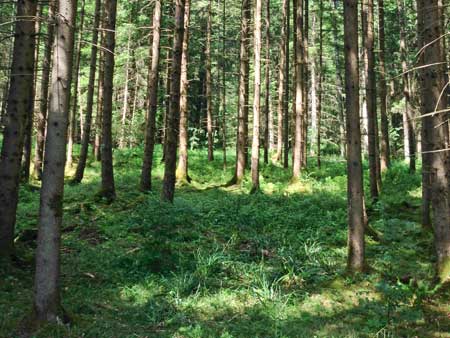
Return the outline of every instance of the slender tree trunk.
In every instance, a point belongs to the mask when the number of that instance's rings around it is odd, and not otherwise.
[[[403,76],[402,80],[403,84],[403,92],[405,103],[405,108],[403,114],[404,151],[405,158],[409,163],[410,172],[415,172],[415,150],[416,146],[413,116],[410,93],[410,80],[407,63],[407,52],[405,28],[406,15],[405,11],[404,0],[397,0],[399,22],[400,28],[400,52]]]
[[[177,180],[181,182],[190,182],[188,171],[188,116],[189,112],[188,107],[188,90],[189,86],[188,73],[188,64],[189,60],[188,56],[189,48],[189,42],[190,8],[190,0],[185,0],[185,7],[184,32],[181,69],[180,112],[179,158],[178,160],[177,175]]]
[[[446,122],[447,114],[442,112],[432,115],[429,119],[423,121],[423,133],[429,142],[426,149],[429,155],[429,174],[434,227],[435,245],[437,260],[437,274],[441,282],[450,282],[450,165],[448,124]],[[423,109],[428,113],[436,111],[441,111],[447,108],[447,98],[441,94],[445,84],[443,68],[442,64],[445,60],[441,43],[434,43],[442,34],[441,20],[439,16],[440,10],[437,0],[417,0],[419,28],[422,28],[420,42],[422,46],[428,46],[423,51],[421,59],[424,65],[435,65],[420,69],[422,87]]]
[[[127,49],[127,57],[125,65],[125,80],[123,94],[122,114],[121,121],[121,129],[119,141],[119,149],[124,149],[126,146],[126,139],[125,141],[126,133],[126,123],[128,111],[129,92],[130,70],[129,64],[130,48],[131,33],[128,34]]]
[[[207,125],[208,147],[208,161],[214,161],[214,156],[213,152],[214,148],[213,129],[213,121],[212,112],[213,108],[212,101],[212,86],[211,63],[211,39],[212,21],[211,4],[212,0],[209,0],[208,5],[207,29],[206,46],[205,55],[206,53],[206,88],[207,110]]]
[[[19,18],[36,16],[36,1],[25,0],[17,3],[17,12],[16,16],[15,33],[8,99],[0,161],[0,256],[7,256],[13,254],[14,242],[14,235],[19,188],[20,168],[25,135],[27,123],[31,113],[33,97],[32,97],[34,77],[35,24],[33,20],[23,20]]]
[[[105,52],[102,48],[99,51],[99,70],[98,79],[97,102],[95,124],[95,134],[93,151],[94,153],[94,157],[96,161],[101,161],[101,142],[102,132],[103,100],[104,86]],[[102,47],[105,46],[105,38],[104,23],[102,18],[100,24],[100,44]],[[101,14],[105,13],[103,10]]]
[[[253,138],[252,143],[251,164],[252,186],[252,192],[257,192],[259,189],[259,177],[260,133],[260,117],[261,79],[261,22],[262,0],[256,0],[255,6],[254,25],[254,90],[253,113]]]
[[[345,56],[345,77],[346,99],[347,154],[348,196],[348,269],[352,272],[364,270],[365,249],[364,234],[364,214],[363,210],[364,200],[362,169],[361,146],[360,118],[359,111],[359,82],[358,59],[358,4],[357,0],[344,0],[344,30]]]
[[[156,117],[158,101],[159,64],[160,52],[161,24],[161,0],[156,0],[153,15],[153,34],[151,52],[151,64],[149,68],[148,82],[147,115],[145,133],[144,155],[141,174],[140,185],[140,189],[143,191],[147,191],[152,189],[152,179],[151,175],[153,162],[153,157],[156,132]]]
[[[320,0],[319,15],[320,15],[319,22],[319,71],[318,69],[319,74],[318,81],[318,94],[317,117],[317,165],[319,169],[321,166],[321,128],[322,106],[322,102],[323,84],[322,86],[323,78],[323,19],[323,0]]]
[[[282,159],[283,137],[283,126],[284,116],[283,118],[285,104],[284,103],[285,98],[284,93],[287,89],[285,88],[286,60],[286,45],[288,41],[288,37],[286,31],[286,21],[290,19],[287,15],[287,0],[283,0],[282,11],[283,9],[282,16],[280,51],[279,72],[278,85],[278,89],[277,126],[277,151],[274,160],[280,163]]]
[[[264,135],[264,163],[267,164],[269,160],[270,138],[270,122],[271,118],[270,109],[270,55],[270,0],[266,0],[266,20],[265,33],[266,37],[265,66],[265,97],[264,114],[265,118]]]
[[[52,50],[52,46],[54,34],[54,23],[55,1],[51,0],[49,3],[48,14],[48,22],[47,35],[45,43],[44,52],[42,63],[41,87],[40,100],[36,132],[36,141],[34,161],[34,175],[39,181],[42,175],[43,161],[45,139],[48,102],[49,81],[50,75]]]
[[[32,147],[32,138],[35,107],[38,100],[37,89],[37,83],[39,64],[39,48],[41,32],[41,25],[42,7],[38,2],[37,7],[35,24],[36,40],[35,44],[34,69],[34,76],[32,94],[32,107],[30,111],[30,115],[28,119],[26,128],[24,144],[22,162],[21,182],[28,182],[30,175],[30,170]]]
[[[170,108],[167,117],[167,128],[166,133],[167,135],[165,147],[165,167],[161,200],[173,203],[176,175],[177,144],[179,135],[180,103],[180,88],[182,55],[184,32],[185,0],[175,0],[176,9],[175,10],[175,27],[173,44],[170,95]]]
[[[365,94],[367,106],[368,128],[368,146],[369,164],[370,190],[371,198],[375,200],[378,199],[377,167],[376,130],[377,119],[376,108],[376,89],[375,66],[374,43],[374,20],[373,22],[374,5],[373,0],[363,0],[363,14],[362,23],[363,27],[365,63],[364,67],[365,71]]]
[[[315,156],[316,149],[317,133],[317,88],[318,76],[317,68],[317,64],[315,60],[318,55],[314,50],[314,54],[312,55],[311,70],[311,96],[311,136],[310,147],[309,152],[310,156]],[[317,26],[317,16],[314,12],[312,19],[312,35],[311,44],[314,49],[316,49],[316,35],[318,31]]]
[[[285,71],[284,79],[285,83],[284,85],[285,89],[284,93],[283,112],[283,127],[284,149],[283,167],[288,169],[289,161],[289,117],[288,113],[289,109],[289,60],[290,57],[289,52],[290,25],[290,0],[285,1],[283,4],[286,8],[282,10],[286,10],[286,26],[285,65],[284,71]]]
[[[83,36],[84,22],[85,4],[85,0],[81,0],[81,4],[80,21],[78,28],[78,33],[77,52],[75,61],[74,78],[74,84],[72,108],[69,125],[68,138],[67,161],[67,166],[72,168],[73,162],[73,146],[76,141],[77,129],[76,123],[77,125],[78,100],[79,86],[79,80],[80,76],[79,73],[80,69],[81,53],[81,48]]]
[[[304,101],[305,97],[304,85],[304,60],[305,62],[304,54],[305,48],[304,44],[305,40],[303,33],[304,33],[303,0],[298,0],[296,8],[295,25],[295,36],[296,42],[295,46],[296,50],[295,61],[296,74],[295,79],[295,112],[294,116],[295,124],[293,155],[293,169],[292,180],[295,181],[299,179],[302,165],[302,140],[304,117],[304,107],[305,109]]]
[[[114,66],[115,34],[117,0],[105,0],[105,27],[106,31],[105,36],[105,46],[106,50],[105,55],[103,88],[102,130],[101,165],[102,182],[101,195],[111,202],[115,197],[115,186],[113,168],[112,137],[112,107],[113,85]]]
[[[91,49],[90,63],[86,109],[84,130],[83,134],[79,160],[77,166],[75,176],[73,180],[74,182],[79,183],[82,181],[86,164],[91,132],[91,126],[93,106],[96,68],[97,66],[97,55],[98,33],[100,21],[100,14],[101,0],[95,0],[95,10],[93,28],[92,44]]]
[[[170,99],[171,77],[171,60],[172,54],[170,48],[167,52],[166,57],[166,69],[165,98],[165,105],[163,113],[163,132],[162,136],[163,150],[163,155],[161,161],[163,163],[165,159],[165,157],[166,147],[165,147],[167,139],[167,131],[168,127],[167,122],[167,116],[169,115],[170,105]]]
[[[35,291],[34,296],[34,312],[37,322],[49,322],[56,323],[61,317],[60,284],[60,252],[61,228],[63,212],[64,172],[66,157],[67,129],[70,106],[70,92],[71,84],[75,17],[76,13],[75,7],[76,1],[72,0],[58,0],[58,10],[54,49],[53,53],[56,57],[54,61],[51,79],[51,92],[49,105],[48,124],[46,139],[45,164],[42,179],[38,233],[36,255]]]
[[[301,143],[301,166],[306,169],[307,163],[307,150],[308,130],[309,102],[308,98],[309,90],[309,62],[308,49],[309,39],[308,35],[309,31],[309,0],[303,0],[304,17],[303,52],[303,74],[304,78],[302,79],[303,83],[303,109],[302,120]]]
[[[390,154],[389,133],[389,129],[387,113],[387,88],[386,81],[385,58],[385,32],[384,9],[384,0],[379,0],[378,9],[378,24],[379,54],[378,52],[379,60],[379,78],[378,85],[379,89],[380,105],[381,130],[380,169],[382,171],[386,170],[390,165]]]
[[[246,164],[246,150],[248,134],[248,98],[249,64],[249,56],[248,47],[249,43],[251,12],[250,7],[251,3],[250,0],[242,0],[241,14],[240,47],[240,60],[239,83],[238,108],[238,124],[236,148],[236,161],[235,174],[231,181],[228,184],[230,185],[235,184],[240,185],[244,179]]]
[[[227,113],[226,98],[226,0],[223,0],[222,21],[223,26],[222,27],[222,35],[223,33],[222,40],[222,96],[221,100],[222,114],[222,138],[223,160],[223,169],[225,170],[227,167],[227,134],[226,117]]]

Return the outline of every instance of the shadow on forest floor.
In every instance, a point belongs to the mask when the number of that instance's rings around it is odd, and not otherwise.
[[[351,277],[345,274],[347,229],[346,224],[346,186],[345,163],[331,160],[325,162],[322,169],[308,168],[299,184],[289,186],[290,172],[271,164],[262,167],[262,194],[249,195],[250,182],[245,182],[241,188],[220,188],[231,176],[233,168],[223,171],[220,157],[208,164],[201,152],[192,152],[190,159],[190,174],[195,182],[177,189],[175,204],[169,205],[159,201],[162,165],[155,167],[155,191],[144,195],[137,190],[141,153],[138,149],[115,153],[118,199],[109,206],[95,199],[99,181],[99,165],[92,163],[83,185],[66,186],[62,256],[62,297],[64,305],[75,321],[68,327],[49,327],[39,332],[38,337],[375,337],[446,337],[450,329],[449,311],[450,299],[448,290],[435,290],[432,283],[433,259],[432,236],[422,230],[418,222],[420,214],[420,176],[409,175],[405,166],[397,162],[384,177],[383,194],[377,203],[368,205],[371,225],[383,234],[380,243],[367,239],[367,260],[371,268],[370,273]],[[22,189],[18,223],[18,251],[26,265],[21,267],[5,266],[0,271],[0,336],[7,336],[28,311],[32,294],[33,240],[21,236],[36,225],[39,195],[35,189]]]

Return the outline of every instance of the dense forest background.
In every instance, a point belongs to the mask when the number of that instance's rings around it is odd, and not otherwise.
[[[450,161],[448,44],[450,7],[446,0],[176,0],[170,1],[64,0],[0,1],[0,262],[0,337],[447,337],[450,330]]]

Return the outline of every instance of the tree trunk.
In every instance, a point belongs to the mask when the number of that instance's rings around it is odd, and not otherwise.
[[[97,101],[95,123],[95,134],[93,151],[95,160],[97,161],[101,161],[101,147],[102,125],[103,94],[104,90],[104,68],[105,52],[102,48],[99,51],[99,69],[98,80]],[[105,45],[105,38],[104,23],[102,18],[100,24],[100,45],[103,46]],[[101,14],[105,13],[103,10]]]
[[[303,40],[304,38],[303,47],[303,59],[304,57],[303,66],[303,107],[302,121],[301,144],[301,166],[306,169],[307,163],[307,152],[308,130],[309,101],[308,99],[309,89],[309,60],[308,43],[309,35],[308,37],[309,27],[309,0],[303,0],[304,14],[304,29]]]
[[[35,25],[34,20],[23,20],[19,18],[36,16],[36,1],[25,0],[17,3],[17,11],[15,29],[15,34],[8,100],[0,161],[0,256],[6,256],[13,253],[15,224],[19,190],[20,169],[26,126],[31,113],[33,97],[32,96],[34,76]]]
[[[101,167],[102,184],[101,191],[101,195],[111,202],[115,197],[115,186],[113,168],[112,139],[112,107],[113,85],[114,66],[115,34],[117,0],[105,0],[105,27],[106,31],[105,36],[105,60],[104,69],[103,92],[102,127]]]
[[[214,156],[213,152],[214,148],[213,129],[213,121],[212,112],[213,108],[212,101],[212,86],[211,63],[211,47],[212,13],[211,5],[212,0],[209,0],[208,5],[207,29],[206,46],[205,55],[206,53],[206,87],[207,109],[207,125],[208,147],[208,161],[214,161]]]
[[[446,113],[438,113],[433,115],[429,119],[423,121],[423,132],[429,143],[426,150],[429,157],[429,174],[434,226],[435,246],[437,257],[437,274],[441,282],[446,282],[450,281],[450,182],[450,156],[448,151],[449,145],[449,134]],[[437,0],[418,0],[417,4],[419,16],[418,21],[421,31],[420,44],[425,46],[421,60],[424,65],[434,65],[421,69],[423,108],[427,113],[447,109],[447,97],[441,95],[445,82],[442,62],[446,63],[441,43],[434,43],[442,34],[441,20],[439,16],[440,10]]]
[[[92,44],[91,49],[90,63],[86,109],[84,130],[83,134],[79,160],[77,166],[75,176],[73,180],[74,182],[79,183],[82,181],[86,164],[90,139],[93,106],[96,68],[97,66],[97,53],[98,35],[100,20],[100,14],[101,0],[95,0],[95,10],[93,28]]]
[[[402,74],[403,92],[405,103],[405,108],[403,114],[403,124],[404,146],[404,154],[405,158],[409,163],[410,172],[415,172],[415,151],[416,146],[413,116],[410,93],[410,80],[407,63],[407,52],[405,28],[406,22],[406,15],[405,11],[404,0],[397,0],[398,14],[400,29],[400,52],[402,68]]]
[[[321,126],[322,106],[322,102],[323,84],[322,86],[323,78],[323,0],[320,0],[319,11],[320,15],[319,22],[319,67],[318,74],[319,72],[318,82],[318,92],[317,115],[317,165],[319,169],[321,166]]]
[[[54,38],[54,24],[55,0],[51,0],[49,3],[48,14],[48,21],[47,36],[44,49],[44,53],[42,63],[41,88],[39,109],[37,122],[36,139],[34,162],[34,176],[40,181],[42,174],[46,126],[48,103],[49,80],[50,76],[53,36]]]
[[[182,55],[184,31],[185,0],[175,0],[176,9],[175,10],[175,27],[172,52],[171,87],[170,88],[170,106],[167,118],[167,123],[165,151],[165,167],[161,200],[173,203],[176,175],[177,144],[179,135],[180,103],[180,86]]]
[[[183,39],[182,61],[181,68],[180,114],[179,157],[177,171],[177,180],[184,183],[190,181],[188,173],[188,114],[189,114],[188,107],[188,97],[189,79],[188,81],[189,43],[190,7],[190,0],[185,0],[184,38]]]
[[[293,169],[292,180],[295,181],[299,179],[302,166],[302,151],[303,145],[302,140],[303,136],[304,110],[305,107],[304,102],[304,82],[305,78],[303,73],[304,69],[304,63],[305,59],[304,56],[305,47],[304,45],[305,39],[303,35],[304,31],[303,0],[298,0],[297,2],[295,20],[295,37],[296,41],[295,46],[295,74],[296,72],[295,81],[295,112],[294,116],[295,124],[293,155]]]
[[[165,106],[163,112],[163,129],[162,138],[163,152],[161,162],[163,163],[165,159],[166,146],[167,136],[167,131],[168,127],[167,122],[167,116],[169,115],[170,105],[170,99],[171,77],[171,58],[172,56],[171,49],[168,49],[166,56],[166,72],[165,95]]]
[[[123,94],[122,114],[121,121],[121,129],[119,141],[119,149],[123,149],[126,148],[126,139],[125,141],[126,133],[126,127],[127,129],[126,123],[128,111],[129,90],[130,72],[129,62],[130,50],[131,35],[130,31],[128,35],[127,48],[127,56],[125,66],[125,80]]]
[[[270,138],[270,122],[271,118],[270,109],[270,55],[270,0],[266,0],[266,22],[265,33],[266,37],[265,66],[265,97],[264,114],[265,118],[264,135],[264,163],[267,164],[269,160]]]
[[[347,151],[348,199],[348,269],[352,272],[361,271],[364,269],[365,247],[364,236],[363,203],[363,181],[362,170],[361,147],[360,117],[359,112],[359,82],[358,59],[358,4],[357,0],[344,0],[344,28],[345,58],[345,78],[346,100]]]
[[[249,56],[248,47],[249,43],[251,12],[250,7],[251,3],[250,0],[242,0],[241,14],[240,47],[240,60],[239,83],[238,110],[238,120],[236,148],[236,161],[235,174],[229,185],[235,184],[240,185],[244,179],[246,164],[246,150],[248,134],[248,96],[249,66]]]
[[[223,0],[223,7],[222,22],[223,20],[222,32],[223,36],[222,37],[222,95],[221,99],[222,115],[222,138],[223,160],[223,169],[226,170],[227,166],[227,135],[226,116],[226,112],[227,108],[226,103],[226,0]]]
[[[147,191],[152,189],[152,179],[151,174],[152,170],[156,130],[156,117],[158,101],[159,66],[161,29],[161,0],[156,0],[153,15],[153,34],[151,52],[151,64],[149,68],[148,82],[147,113],[145,132],[144,154],[140,182],[140,189],[143,191]]]
[[[374,23],[373,19],[374,9],[374,5],[373,0],[363,0],[363,15],[362,19],[365,61],[364,67],[365,73],[365,94],[367,106],[368,130],[368,146],[369,166],[370,190],[371,198],[375,200],[378,199],[378,184],[377,180],[378,176],[377,171],[377,165],[376,132],[377,128],[376,99],[375,57],[374,52]]]
[[[254,90],[253,113],[253,137],[252,141],[251,164],[252,188],[252,192],[257,192],[259,189],[259,160],[260,150],[259,152],[260,144],[260,111],[261,83],[261,22],[262,0],[256,0],[255,6],[254,25]]]
[[[283,9],[286,13],[286,26],[285,65],[284,72],[285,70],[284,81],[284,89],[283,116],[283,128],[284,148],[283,168],[288,168],[289,162],[289,116],[288,112],[289,108],[289,57],[290,59],[289,50],[290,28],[290,0],[288,0],[283,2]]]
[[[80,22],[78,28],[78,34],[77,51],[75,63],[74,74],[74,85],[73,96],[72,109],[70,117],[68,136],[67,163],[67,167],[72,167],[73,161],[73,146],[76,141],[77,129],[76,123],[77,125],[78,100],[79,88],[79,80],[80,76],[79,74],[80,68],[81,54],[81,50],[83,35],[84,24],[85,8],[85,0],[81,0]]]
[[[386,81],[385,58],[385,32],[384,9],[384,0],[379,0],[378,8],[379,52],[378,54],[379,58],[379,82],[380,109],[381,129],[380,169],[382,171],[386,170],[390,165],[390,154],[389,133],[389,129],[387,113],[387,88]]]
[[[43,171],[40,201],[39,224],[37,241],[34,304],[34,314],[38,322],[49,322],[56,323],[61,317],[60,286],[60,251],[61,229],[63,210],[64,174],[66,155],[67,129],[70,106],[70,92],[71,84],[75,17],[76,13],[74,0],[59,0],[55,39],[54,50],[53,54],[59,56],[54,60],[51,79],[51,92],[49,106],[47,135],[46,136],[45,166]]]

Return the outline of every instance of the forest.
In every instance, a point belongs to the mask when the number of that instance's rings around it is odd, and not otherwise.
[[[176,338],[399,337],[450,337],[450,2],[441,0],[0,0],[0,337],[172,337]]]

